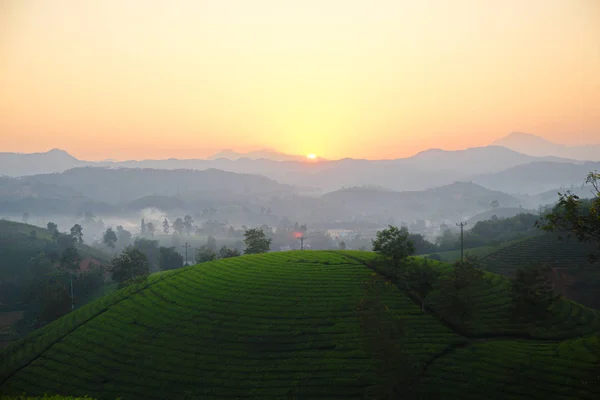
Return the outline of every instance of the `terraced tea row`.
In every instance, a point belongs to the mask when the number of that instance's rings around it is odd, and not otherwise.
[[[543,343],[527,341],[497,341],[475,344],[467,348],[458,349],[432,363],[427,370],[420,387],[420,394],[426,398],[451,399],[530,399],[534,398],[563,400],[572,399],[600,399],[600,354],[598,346],[598,337],[550,343]]]
[[[188,391],[200,396],[231,397],[280,398],[292,393],[312,398],[327,397],[360,398],[366,389],[379,382],[373,366],[376,360],[364,343],[369,339],[361,329],[361,313],[355,309],[360,299],[371,296],[361,282],[373,280],[377,285],[377,296],[390,311],[400,313],[410,334],[405,348],[422,366],[461,338],[429,316],[422,313],[411,301],[359,263],[344,257],[305,251],[233,258],[188,268],[123,299],[69,334],[66,340],[58,341],[27,366],[12,376],[2,388],[12,392],[26,391],[33,394],[51,391],[79,395],[137,398],[163,398]]]

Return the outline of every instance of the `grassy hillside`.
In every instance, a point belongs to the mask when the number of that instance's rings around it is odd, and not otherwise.
[[[494,253],[508,246],[510,246],[525,239],[514,239],[516,240],[501,243],[497,244],[468,248],[464,249],[464,254],[479,257],[477,258],[482,258]],[[447,262],[453,262],[459,260],[461,256],[461,250],[453,250],[449,251],[439,252],[433,253],[440,257],[440,261]],[[422,255],[425,257],[433,255],[434,254]]]
[[[508,303],[505,278],[490,274],[478,292],[477,304],[480,316],[475,324],[452,319],[434,294],[429,312],[422,312],[413,299],[384,277],[386,271],[376,265],[373,253],[356,251],[293,251],[231,258],[152,275],[146,282],[112,293],[42,328],[1,354],[0,385],[1,393],[38,395],[44,393],[126,399],[189,397],[204,398],[365,398],[367,392],[379,399],[389,380],[407,395],[410,384],[418,398],[521,398],[531,392],[531,380],[521,379],[523,367],[536,379],[536,397],[546,399],[566,399],[569,392],[583,399],[599,398],[600,386],[587,383],[600,365],[600,355],[594,335],[600,328],[598,312],[565,300],[560,302],[553,320],[533,327],[512,325],[503,311]],[[450,266],[436,262],[436,267],[447,272]],[[391,369],[396,375],[385,375]]]
[[[4,220],[0,220],[0,258],[3,262],[0,265],[0,280],[4,277],[11,275],[13,270],[22,268],[24,264],[28,263],[31,258],[48,247],[52,242],[51,234],[47,229],[36,226],[13,221]],[[78,251],[83,258],[92,257],[100,261],[107,262],[109,258],[105,254],[98,250],[84,244],[77,244]]]
[[[600,308],[600,263],[591,264],[587,256],[595,249],[591,246],[583,245],[573,239],[565,241],[561,240],[554,234],[546,234],[516,242],[484,257],[481,261],[485,268],[489,271],[507,276],[513,276],[518,266],[530,262],[541,262],[552,267],[554,283],[564,296],[592,307]]]

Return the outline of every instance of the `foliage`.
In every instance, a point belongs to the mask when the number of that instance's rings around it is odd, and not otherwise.
[[[408,284],[408,288],[418,294],[421,300],[421,307],[422,311],[425,311],[425,302],[426,298],[432,291],[441,273],[441,271],[425,260],[423,263],[414,262],[409,265],[406,276]]]
[[[375,253],[352,251],[289,251],[245,256],[218,261],[208,265],[161,272],[72,312],[0,353],[1,393],[8,395],[26,392],[32,396],[66,390],[105,399],[121,392],[132,398],[284,398],[384,398],[391,392],[395,398],[474,398],[507,399],[536,398],[547,400],[577,398],[590,400],[598,398],[599,388],[585,383],[600,362],[591,334],[599,330],[597,312],[560,299],[555,305],[561,309],[527,338],[522,325],[507,318],[502,305],[510,305],[505,278],[488,273],[483,278],[490,282],[476,288],[478,318],[462,338],[449,324],[441,323],[437,305],[428,297],[428,307],[434,314],[420,312],[418,305],[391,283],[385,281],[369,267],[379,268]],[[451,273],[450,265],[429,262],[444,274]],[[110,380],[110,384],[100,384],[89,376]],[[116,370],[120,379],[111,380]]]
[[[52,222],[48,222],[47,224],[47,228],[50,233],[53,239],[57,237],[59,233],[57,224]]]
[[[166,217],[162,223],[163,229],[163,233],[166,235],[168,235],[170,231],[170,226],[169,222]]]
[[[224,245],[219,251],[218,255],[220,259],[223,259],[232,257],[236,257],[241,255],[241,253],[238,249],[234,249],[228,248]]]
[[[73,272],[79,269],[79,265],[81,261],[81,257],[79,253],[75,247],[67,247],[62,253],[60,259],[60,265],[66,270]]]
[[[577,196],[568,191],[565,194],[559,193],[559,201],[552,211],[543,216],[536,224],[543,230],[549,232],[554,232],[567,233],[567,237],[573,235],[581,242],[585,243],[590,242],[595,243],[597,249],[595,253],[590,254],[590,260],[595,261],[600,253],[600,173],[594,172],[590,172],[585,182],[593,187],[595,198],[589,201],[582,200]]]
[[[195,257],[196,263],[200,263],[212,261],[216,259],[217,255],[213,250],[206,245],[202,245],[197,249]]]
[[[272,238],[267,238],[263,230],[255,228],[244,231],[244,243],[246,247],[244,254],[251,254],[264,253],[269,251]]]
[[[468,323],[477,308],[473,303],[474,295],[474,291],[483,280],[484,272],[481,268],[477,257],[467,256],[464,260],[460,260],[454,263],[451,270],[440,283],[441,289],[446,300],[446,305],[450,312],[454,313],[461,318],[463,323]]]
[[[139,237],[134,240],[133,248],[138,250],[145,255],[149,263],[151,270],[156,271],[159,269],[159,241],[155,240],[148,239]]]
[[[120,283],[138,276],[144,276],[148,274],[150,265],[146,256],[141,252],[133,247],[129,246],[120,254],[112,260],[110,270],[113,280]]]
[[[403,227],[400,229],[389,224],[388,228],[377,232],[376,237],[372,242],[374,252],[387,259],[391,260],[394,267],[397,269],[401,261],[413,254],[415,250],[413,242],[408,238],[409,234],[407,228]]]
[[[103,236],[103,243],[107,246],[113,249],[115,248],[115,244],[117,243],[117,236],[115,232],[112,228],[108,227],[106,231]]]
[[[548,317],[548,310],[560,297],[555,294],[552,284],[548,278],[550,267],[533,264],[526,267],[519,267],[516,272],[516,277],[512,279],[510,287],[515,309],[515,315],[519,318],[528,321],[542,319]]]
[[[83,243],[83,234],[82,230],[83,230],[82,226],[78,224],[75,224],[70,230],[70,235],[79,243]]]
[[[160,270],[167,270],[174,269],[182,267],[184,262],[183,257],[174,247],[162,247],[162,245],[159,249],[159,266]]]

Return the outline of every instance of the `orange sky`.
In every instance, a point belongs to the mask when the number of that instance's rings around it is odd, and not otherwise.
[[[513,131],[530,132],[564,144],[600,143],[600,1],[596,0],[298,0],[163,0],[0,0],[0,151],[34,152],[59,147],[82,159],[131,159],[205,156],[224,148],[246,150],[267,147],[294,154],[314,153],[327,158],[383,158],[407,156],[429,147],[456,149],[486,144]]]

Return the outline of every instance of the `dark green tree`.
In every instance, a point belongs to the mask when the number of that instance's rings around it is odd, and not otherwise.
[[[484,272],[481,268],[477,258],[467,255],[464,260],[460,260],[454,263],[450,272],[441,283],[442,292],[445,298],[445,306],[450,308],[452,313],[461,319],[466,323],[471,316],[474,308],[472,303],[475,289],[484,281]]]
[[[55,241],[58,236],[59,232],[58,229],[57,224],[52,222],[48,222],[47,224],[47,228],[51,235]]]
[[[262,229],[253,228],[245,231],[243,236],[245,237],[244,241],[246,248],[244,252],[246,254],[251,254],[264,253],[269,251],[272,239],[267,237]]]
[[[543,216],[540,220],[536,221],[536,225],[545,231],[552,232],[566,233],[566,237],[575,236],[580,242],[585,243],[591,242],[597,245],[597,254],[590,254],[590,261],[596,260],[600,251],[600,173],[596,172],[590,172],[585,182],[590,185],[594,194],[594,198],[590,200],[582,200],[577,196],[568,191],[565,194],[559,193],[559,199],[557,204],[552,211]]]
[[[115,232],[112,228],[108,227],[106,231],[103,236],[103,242],[104,244],[112,249],[114,249],[117,241],[117,236]]]
[[[143,238],[146,234],[146,225],[144,220],[142,217],[140,227],[140,234]]]
[[[165,218],[162,225],[163,227],[163,233],[166,235],[168,235],[170,231],[170,226],[169,221]]]
[[[133,248],[138,250],[143,253],[146,257],[150,265],[151,270],[156,271],[159,269],[159,245],[157,240],[153,240],[144,238],[139,238],[139,237],[134,240]]]
[[[411,263],[407,272],[407,281],[409,289],[418,294],[421,300],[421,308],[424,313],[425,309],[425,304],[426,298],[433,290],[440,275],[440,271],[425,260],[421,263],[419,262]]]
[[[377,253],[385,259],[391,260],[393,266],[397,269],[402,261],[406,260],[410,255],[414,254],[415,248],[413,243],[409,238],[409,234],[407,228],[403,227],[399,229],[395,226],[389,225],[387,229],[376,232],[376,239],[372,240],[372,245],[373,251]]]
[[[203,245],[198,248],[196,252],[195,259],[197,263],[201,263],[215,260],[217,256],[216,252],[214,251],[206,245]]]
[[[548,311],[552,304],[560,298],[554,291],[552,283],[548,277],[550,270],[549,266],[544,266],[537,264],[533,264],[528,266],[518,268],[515,277],[511,281],[510,289],[513,300],[515,314],[517,318],[532,321],[544,319],[549,315]]]
[[[218,255],[220,259],[235,257],[240,256],[241,254],[239,250],[235,249],[228,248],[224,245],[219,251]]]
[[[110,270],[113,280],[117,282],[122,283],[136,277],[148,275],[150,265],[146,256],[138,250],[130,246],[128,246],[124,251],[112,260]]]
[[[82,226],[78,224],[75,224],[70,230],[70,235],[79,243],[83,243],[83,237]]]
[[[79,266],[81,261],[81,257],[75,247],[68,247],[62,251],[60,258],[60,264],[62,268],[66,270],[71,272],[75,272],[79,270]]]
[[[173,247],[162,247],[162,245],[159,249],[159,266],[161,270],[167,270],[179,268],[183,266],[183,256]]]

